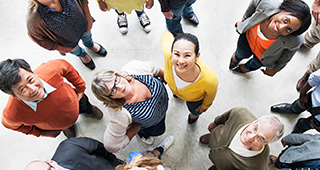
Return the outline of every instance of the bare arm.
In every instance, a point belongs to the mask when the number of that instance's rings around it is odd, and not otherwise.
[[[83,9],[85,17],[88,23],[88,26],[86,32],[87,32],[92,28],[93,20],[92,22],[92,17],[90,12],[89,7],[88,5],[84,6],[83,5]]]
[[[131,142],[131,140],[139,131],[141,127],[139,123],[132,123],[131,125],[130,123],[128,130],[127,128],[126,137],[127,135],[129,139]]]
[[[100,10],[104,12],[108,10],[106,3],[102,0],[98,1],[97,0]]]

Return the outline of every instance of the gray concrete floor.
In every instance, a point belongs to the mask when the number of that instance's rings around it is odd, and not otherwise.
[[[299,96],[295,88],[296,82],[304,73],[307,65],[316,55],[319,50],[319,45],[310,50],[303,49],[298,51],[294,57],[284,69],[273,77],[266,76],[260,70],[242,75],[231,72],[228,68],[230,58],[235,50],[238,37],[233,24],[241,18],[250,0],[227,1],[223,0],[197,1],[193,6],[200,22],[196,28],[184,20],[182,22],[184,31],[192,33],[199,37],[201,57],[217,74],[219,78],[219,86],[217,95],[213,105],[203,114],[195,125],[190,126],[187,122],[188,111],[184,102],[178,99],[173,98],[170,89],[168,88],[170,101],[166,119],[167,130],[164,135],[156,138],[155,143],[151,146],[147,146],[135,137],[126,148],[115,155],[124,160],[131,151],[153,149],[169,134],[175,135],[175,141],[172,147],[165,152],[162,158],[165,165],[170,166],[175,170],[207,170],[212,164],[208,157],[209,148],[199,143],[198,140],[201,135],[207,133],[207,126],[216,116],[233,107],[242,106],[252,111],[258,117],[270,113],[270,106],[282,102],[291,102]],[[76,68],[87,83],[86,93],[89,97],[92,104],[97,105],[105,114],[104,118],[98,121],[81,114],[76,124],[78,136],[90,137],[102,141],[105,128],[108,122],[107,109],[95,98],[90,89],[93,73],[106,68],[118,70],[126,63],[133,59],[153,61],[163,68],[163,58],[160,39],[162,34],[166,30],[164,17],[160,11],[160,6],[157,0],[153,8],[146,11],[151,20],[153,28],[151,32],[147,34],[142,29],[135,14],[128,15],[129,31],[126,35],[122,35],[118,30],[116,23],[116,13],[112,11],[103,13],[99,8],[96,1],[90,0],[90,10],[96,21],[92,29],[93,39],[103,45],[109,51],[106,57],[99,57],[88,50],[95,62],[97,67],[93,72],[83,66],[79,59],[70,54],[61,57],[58,52],[45,50],[30,40],[27,34],[25,19],[27,7],[27,1],[3,1],[0,5],[0,59],[15,58],[24,58],[30,63],[33,69],[43,62],[59,58],[67,60]],[[55,139],[51,138],[29,136],[7,129],[0,124],[0,169],[9,169],[14,170],[23,169],[30,161],[38,159],[43,160],[51,158],[58,144],[67,137],[62,134]],[[299,117],[305,117],[309,114],[305,112],[299,116],[289,115],[281,115],[285,124],[285,134],[290,133]],[[271,149],[271,154],[278,155],[283,148],[279,141],[270,145]],[[0,91],[0,111],[4,108],[8,96]],[[306,0],[307,4],[312,5],[313,0]]]

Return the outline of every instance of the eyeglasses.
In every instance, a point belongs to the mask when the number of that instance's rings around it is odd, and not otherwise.
[[[49,162],[45,161],[44,162],[49,166],[48,170],[54,169],[56,168],[52,166]]]
[[[114,83],[114,85],[111,89],[110,95],[107,97],[111,97],[114,96],[117,92],[117,88],[116,87],[121,81],[121,77],[118,75],[116,75]]]

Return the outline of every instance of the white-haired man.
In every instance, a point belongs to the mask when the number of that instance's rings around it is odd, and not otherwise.
[[[209,124],[208,129],[212,134],[207,134],[200,137],[200,142],[204,144],[209,144],[210,150],[209,157],[214,165],[208,169],[210,170],[219,169],[228,169],[264,170],[268,169],[268,162],[269,150],[268,143],[271,143],[279,139],[283,134],[284,126],[280,119],[274,115],[268,116],[264,116],[258,119],[247,109],[242,107],[236,107],[216,117],[214,121]]]

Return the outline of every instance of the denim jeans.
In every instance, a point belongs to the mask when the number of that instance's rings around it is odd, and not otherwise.
[[[144,129],[140,129],[140,132],[139,130],[138,134],[140,138],[144,137],[146,139],[150,136],[158,136],[162,135],[165,131],[166,127],[165,126],[165,116],[159,123],[155,125]]]
[[[139,11],[135,10],[135,11],[138,17],[139,16],[144,12],[144,5],[142,11]],[[120,14],[116,8],[115,10],[118,15],[125,13],[123,12],[121,13]]]
[[[200,113],[197,111],[196,110],[202,103],[203,100],[199,100],[201,101],[192,101],[194,102],[186,101],[186,102],[188,109],[192,114],[192,115],[197,116],[201,115],[203,113]]]
[[[90,31],[84,33],[81,39],[84,45],[89,48],[92,48],[94,45],[92,38],[91,30],[88,30]],[[70,53],[75,55],[79,57],[85,57],[86,55],[86,54],[85,50],[78,45],[70,52]]]
[[[291,132],[294,133],[303,133],[308,130],[310,129],[314,129],[314,128],[311,121],[312,120],[312,116],[311,116],[307,118],[300,118],[295,126],[293,131]],[[303,105],[307,108],[306,109],[302,107],[301,106],[299,100],[300,99],[295,100],[291,105],[290,109],[296,114],[299,114],[306,110],[310,111],[312,108],[312,104],[311,93],[313,92],[310,92],[306,95],[308,95],[308,102]]]
[[[244,33],[240,35],[237,43],[237,49],[235,53],[235,59],[240,62],[242,59],[251,57],[253,54],[253,58],[250,59],[245,65],[246,69],[250,70],[251,71],[259,69],[262,65],[261,61],[260,61],[252,51],[250,46],[248,42],[246,37],[246,33]]]
[[[173,18],[171,19],[166,18],[166,25],[169,31],[174,35],[178,34],[183,32],[182,27],[180,22],[181,20],[181,15],[185,18],[189,19],[193,17],[194,15],[193,9],[191,5],[197,0],[188,0],[188,1],[178,4],[170,4],[170,8],[173,14]]]

